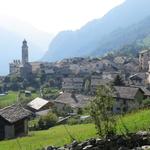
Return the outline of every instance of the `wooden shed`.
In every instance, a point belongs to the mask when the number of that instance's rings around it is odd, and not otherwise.
[[[28,119],[31,114],[31,112],[25,109],[20,105],[14,105],[1,109],[0,110],[0,140],[7,139],[15,138],[15,137],[27,135],[28,133]]]

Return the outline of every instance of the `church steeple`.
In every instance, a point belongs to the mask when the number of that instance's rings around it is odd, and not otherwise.
[[[27,63],[28,63],[28,50],[27,41],[24,39],[22,47],[22,63],[23,65]]]

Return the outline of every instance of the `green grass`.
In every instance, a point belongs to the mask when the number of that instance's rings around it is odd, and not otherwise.
[[[139,110],[138,112],[134,112],[130,114],[125,115],[122,119],[118,121],[117,128],[118,132],[120,133],[125,131],[124,127],[123,129],[122,121],[123,123],[127,128],[129,131],[130,132],[135,132],[141,130],[149,130],[150,128],[150,109],[146,109],[144,110]]]
[[[61,146],[63,145],[71,142],[69,137],[64,127],[65,126],[60,125],[62,126],[57,126],[48,130],[31,132],[30,131],[29,136],[12,140],[2,141],[0,143],[0,150],[35,150],[44,146],[50,145]],[[135,132],[141,130],[148,130],[150,126],[150,110],[140,110],[140,111],[125,115],[122,119],[123,122],[129,130],[131,132]],[[71,134],[74,138],[80,141],[93,137],[96,137],[96,132],[94,124],[83,124],[79,125],[67,126],[67,128]],[[117,131],[119,134],[125,131],[122,124],[120,120],[118,120],[117,125]]]
[[[0,107],[4,107],[12,104],[16,102],[17,100],[17,92],[10,91],[9,90],[8,95],[2,96],[0,96]]]
[[[71,143],[70,138],[67,133],[64,127],[65,126],[57,126],[46,131],[42,131],[30,132],[30,134],[28,137],[20,138],[13,140],[4,141],[0,142],[0,150],[20,150],[20,146],[21,146],[21,150],[34,150],[38,148],[40,148],[47,145],[51,145],[60,146],[64,144]],[[89,124],[83,125],[83,124],[81,125],[67,126],[67,128],[73,137],[81,141],[94,136],[96,135],[96,132],[93,124]]]
[[[9,91],[8,94],[9,95],[1,96],[0,97],[0,108],[2,108],[13,104],[17,102],[17,100],[18,92],[13,91]],[[36,93],[32,93],[32,96],[30,97],[26,97],[25,99],[24,92],[22,95],[26,101],[32,100],[38,96],[40,96]]]

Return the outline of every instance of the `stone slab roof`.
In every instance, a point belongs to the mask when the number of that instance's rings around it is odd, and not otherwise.
[[[80,94],[74,94],[66,92],[62,93],[58,98],[56,98],[55,102],[57,103],[61,103],[69,105],[74,108],[78,107],[79,108],[84,107],[91,99],[91,97],[89,96],[84,95]]]
[[[29,111],[25,109],[20,105],[11,105],[13,106],[6,107],[2,109],[0,109],[0,116],[10,123],[14,123],[25,118],[29,117],[32,113]]]
[[[137,93],[140,89],[136,87],[126,87],[118,86],[114,86],[114,88],[115,92],[114,97],[116,97],[129,100],[134,100]]]

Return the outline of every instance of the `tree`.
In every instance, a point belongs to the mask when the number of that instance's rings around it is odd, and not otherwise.
[[[118,86],[124,86],[125,85],[120,75],[117,75],[113,82],[113,85]]]
[[[105,135],[109,136],[110,135],[115,134],[116,130],[115,131],[116,123],[115,116],[113,112],[113,106],[114,100],[112,96],[113,95],[113,91],[110,87],[102,85],[97,89],[95,98],[91,101],[90,106],[90,114],[94,121],[97,131],[98,135],[104,137]]]

